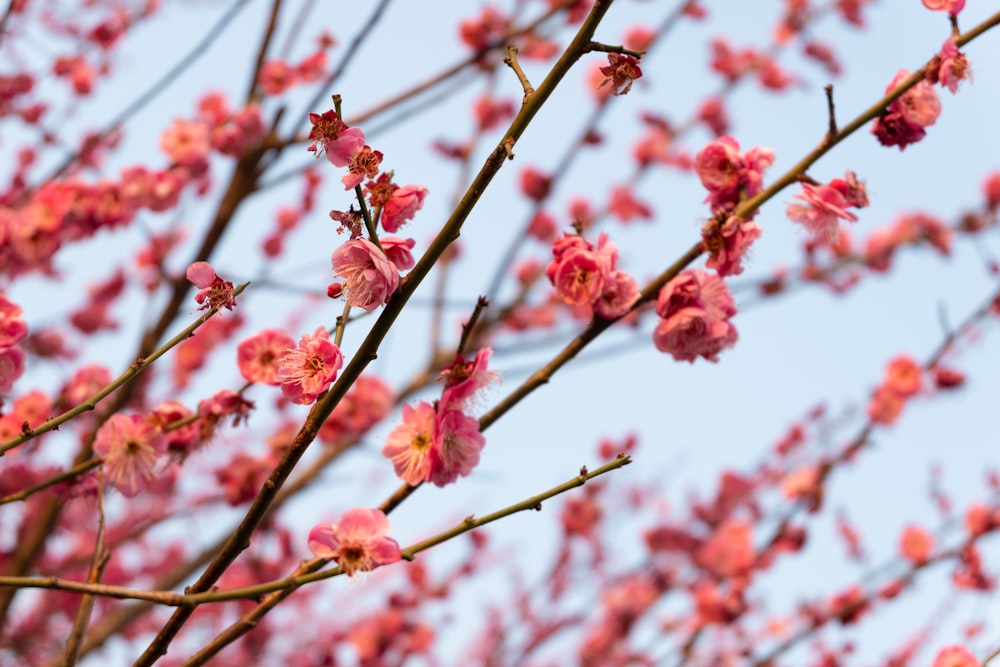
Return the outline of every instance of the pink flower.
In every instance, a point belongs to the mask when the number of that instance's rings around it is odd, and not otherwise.
[[[477,352],[473,361],[467,362],[462,356],[457,356],[453,362],[442,369],[437,379],[446,383],[442,393],[441,404],[445,410],[458,408],[464,405],[470,400],[482,389],[499,378],[496,372],[488,369],[488,363],[492,353],[492,348],[484,347]]]
[[[731,215],[722,225],[710,223],[703,228],[702,236],[705,247],[709,253],[709,258],[706,263],[707,268],[715,269],[719,276],[738,275],[744,271],[743,262],[753,242],[762,235],[762,230],[757,224],[751,221],[746,221]]]
[[[900,551],[903,557],[915,564],[925,563],[932,553],[934,546],[934,539],[927,531],[917,526],[910,525],[905,528],[900,539]]]
[[[314,141],[307,149],[318,157],[325,152],[328,160],[337,167],[347,167],[355,155],[362,150],[365,144],[365,136],[359,128],[349,128],[337,115],[335,111],[329,110],[321,114],[309,113],[309,119],[313,126],[308,138]]]
[[[548,196],[551,189],[552,182],[552,178],[534,167],[527,166],[520,173],[519,181],[521,192],[530,199],[536,202],[542,201]]]
[[[153,477],[165,453],[165,443],[157,427],[138,415],[127,415],[119,413],[111,416],[97,432],[93,447],[94,453],[104,459],[104,471],[107,478],[121,493],[129,497],[134,497],[141,491],[147,481]]]
[[[360,238],[347,241],[332,254],[333,271],[345,281],[343,288],[347,293],[347,300],[350,305],[362,308],[369,312],[386,303],[398,287],[399,277],[396,267],[379,247],[367,239]]]
[[[654,343],[660,351],[670,353],[678,361],[685,360],[691,362],[700,356],[712,362],[717,362],[719,352],[734,345],[738,337],[735,327],[728,322],[729,318],[736,314],[735,305],[721,277],[696,270],[686,270],[666,284],[659,294],[656,311],[662,319],[654,332]]]
[[[598,300],[593,303],[594,311],[597,316],[610,320],[621,317],[628,313],[640,296],[638,285],[635,279],[626,272],[614,270],[610,272],[605,281],[604,288]]]
[[[653,211],[651,207],[634,196],[630,188],[622,186],[617,186],[612,189],[608,210],[622,222],[629,222],[637,218],[648,220],[653,218]]]
[[[957,645],[953,645],[942,648],[935,657],[931,667],[977,667],[981,664],[976,657],[963,647]],[[927,4],[927,0],[925,0],[925,5]]]
[[[379,151],[373,151],[369,146],[365,145],[362,149],[353,155],[348,165],[350,173],[341,179],[347,190],[351,189],[362,183],[365,178],[374,178],[378,176],[383,154]]]
[[[7,299],[4,294],[0,292],[0,348],[10,347],[16,344],[27,336],[28,326],[22,316],[22,309],[15,303]]]
[[[172,161],[182,165],[198,165],[206,160],[210,152],[209,129],[203,122],[178,119],[161,135],[160,147]]]
[[[485,444],[485,440],[480,433],[478,420],[468,416],[457,410],[447,410],[437,417],[438,447],[431,450],[432,466],[430,481],[440,487],[455,482],[459,476],[467,476],[479,463],[480,452]]]
[[[698,551],[697,560],[702,567],[720,578],[726,578],[746,574],[753,565],[755,557],[752,526],[748,521],[729,519],[720,525]]]
[[[713,213],[733,207],[745,198],[753,197],[763,189],[763,171],[773,164],[775,157],[772,150],[756,146],[741,157],[739,143],[731,136],[725,135],[706,145],[695,158],[695,169],[702,183],[709,193],[705,201],[710,203]]]
[[[599,71],[606,78],[601,82],[600,87],[610,84],[611,95],[626,95],[630,90],[633,82],[643,76],[636,57],[626,54],[608,53],[608,66],[601,67]]]
[[[582,305],[592,303],[598,299],[603,291],[604,285],[604,266],[597,254],[593,251],[580,249],[566,255],[556,264],[554,273],[550,278],[559,295],[565,303],[573,305]]]
[[[937,66],[932,65],[928,68],[926,80],[931,83],[938,83],[949,90],[953,94],[957,92],[959,82],[971,78],[968,59],[959,51],[953,40],[949,39],[944,42],[937,59]]]
[[[364,508],[355,508],[345,512],[337,523],[318,525],[311,530],[308,539],[308,546],[316,557],[336,561],[347,576],[352,576],[356,573],[370,571],[379,566],[398,561],[402,558],[398,544],[394,539],[386,537],[391,527],[383,511]]]
[[[20,378],[24,371],[24,364],[25,358],[24,353],[20,347],[0,347],[0,394],[6,394],[10,392],[15,381]]]
[[[884,386],[904,398],[909,398],[919,393],[922,385],[923,369],[917,362],[907,355],[901,355],[890,361],[886,371]]]
[[[889,105],[873,123],[872,132],[883,146],[898,146],[902,151],[908,145],[920,140],[927,134],[924,128],[935,123],[941,111],[940,101],[934,88],[925,81],[921,81]],[[886,93],[890,92],[911,74],[906,70],[900,70],[886,89]]]
[[[278,360],[277,380],[283,395],[293,403],[304,405],[314,402],[320,394],[326,391],[335,378],[343,363],[343,355],[337,346],[329,340],[329,334],[325,328],[319,327],[312,335],[306,334],[301,337],[298,347],[286,351]]]
[[[415,408],[405,404],[402,409],[402,422],[390,433],[382,450],[383,456],[392,460],[397,476],[411,486],[416,486],[431,478],[433,460],[430,452],[439,445],[436,439],[436,416],[434,407],[425,402],[419,402]]]
[[[265,94],[272,96],[281,94],[291,88],[297,81],[297,71],[284,60],[277,59],[267,61],[261,66],[258,78],[258,83]]]
[[[379,240],[382,247],[387,257],[396,267],[400,271],[404,271],[413,267],[415,263],[411,251],[415,244],[415,240],[411,238],[405,239],[398,236],[383,236]]]
[[[209,262],[193,262],[187,269],[186,276],[189,281],[201,290],[195,295],[195,301],[200,304],[200,310],[224,307],[230,311],[236,305],[233,284],[218,277]]]
[[[261,331],[257,334],[245,339],[237,347],[237,363],[241,375],[246,381],[272,385],[277,385],[278,361],[283,354],[295,346],[294,340],[282,331],[278,329],[269,328]]]
[[[383,228],[387,233],[394,234],[407,221],[413,218],[415,214],[422,206],[428,192],[426,187],[414,185],[408,185],[394,189],[388,201],[384,204],[380,220]]]
[[[853,222],[857,221],[857,216],[845,210],[849,205],[842,193],[829,185],[814,186],[808,183],[802,183],[803,191],[795,198],[805,201],[807,205],[797,204],[790,204],[785,212],[790,219],[803,225],[815,239],[826,240],[834,238],[839,231],[838,218]]]
[[[924,6],[933,11],[948,11],[952,16],[956,16],[965,7],[965,0],[922,0]]]

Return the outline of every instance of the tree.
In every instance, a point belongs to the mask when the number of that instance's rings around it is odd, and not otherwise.
[[[998,479],[989,450],[996,353],[987,343],[1000,303],[990,245],[1000,207],[994,33],[1000,14],[956,0],[879,6],[862,1],[753,3],[734,9],[702,3],[518,2],[472,9],[464,3],[201,3],[117,2],[9,3],[2,26],[4,147],[10,158],[0,217],[0,370],[1,654],[4,664],[630,664],[982,664],[1000,651],[982,601],[993,588]]]

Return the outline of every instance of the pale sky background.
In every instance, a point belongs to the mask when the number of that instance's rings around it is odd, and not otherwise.
[[[995,256],[995,233],[976,240],[957,238],[950,259],[922,248],[900,252],[890,275],[865,277],[862,287],[843,298],[813,285],[747,308],[734,319],[741,340],[716,363],[678,363],[654,350],[648,332],[613,331],[488,431],[482,464],[471,477],[445,489],[424,488],[392,515],[393,535],[407,545],[468,514],[484,514],[563,482],[584,465],[597,466],[597,441],[638,433],[640,445],[633,465],[612,475],[614,484],[662,482],[666,500],[679,508],[692,491],[709,496],[721,469],[748,470],[763,459],[788,427],[820,402],[845,419],[836,443],[857,433],[867,398],[892,357],[904,352],[924,361],[942,340],[941,312],[956,326],[997,287],[983,259]],[[832,527],[837,508],[843,508],[860,530],[874,567],[892,556],[903,524],[940,525],[926,496],[931,465],[944,465],[944,486],[961,512],[971,499],[986,497],[985,473],[997,466],[996,406],[1000,390],[1000,350],[994,325],[951,363],[968,374],[968,385],[956,395],[914,400],[897,426],[878,431],[860,463],[834,476],[806,558],[782,561],[757,590],[777,610],[789,610],[800,595],[829,595],[868,570],[846,562]],[[944,111],[924,141],[903,151],[881,147],[867,131],[859,132],[817,163],[809,174],[823,183],[852,169],[867,182],[871,204],[851,231],[859,241],[903,212],[922,211],[952,222],[961,211],[981,205],[983,176],[1000,168],[1000,32],[994,30],[965,48],[976,77],[955,95],[940,91]],[[578,194],[603,197],[633,170],[628,151],[643,131],[637,117],[648,110],[680,123],[721,80],[708,69],[708,40],[722,34],[736,47],[766,47],[782,2],[705,2],[711,20],[683,23],[641,63],[646,76],[614,105],[602,124],[605,146],[586,152],[557,190],[550,210],[566,226],[566,202]],[[500,251],[523,224],[529,206],[518,193],[516,175],[527,165],[550,170],[594,107],[583,86],[588,61],[575,68],[517,145],[515,161],[507,164],[469,219],[460,240],[464,255],[448,291],[454,332],[488,282]],[[397,0],[332,92],[341,93],[348,118],[466,55],[456,37],[456,17],[477,14],[479,2],[417,3]],[[838,17],[821,20],[814,36],[835,44],[845,73],[834,81],[838,120],[844,124],[876,100],[899,68],[916,69],[935,53],[949,32],[946,18],[923,8],[919,0],[884,0],[865,10],[867,30],[846,30]],[[291,237],[287,254],[271,266],[258,251],[279,207],[299,197],[300,180],[262,194],[244,206],[213,263],[222,277],[252,280],[266,268],[275,280],[322,295],[331,278],[328,259],[338,240],[325,211],[349,206],[336,169],[324,161],[327,180],[315,212]],[[455,194],[455,169],[431,152],[433,139],[464,141],[472,126],[467,108],[484,84],[477,81],[446,102],[383,131],[366,131],[400,184],[419,183],[430,188],[424,210],[404,229],[421,251],[448,213]],[[158,134],[172,118],[193,116],[196,99],[211,88],[241,99],[268,2],[252,1],[199,62],[131,122],[122,153],[107,163],[108,174],[158,152]],[[756,83],[745,83],[727,102],[733,133],[743,148],[770,146],[778,156],[765,181],[775,179],[815,146],[825,131],[824,71],[787,52],[778,61],[803,82],[784,94],[763,94]],[[68,127],[92,127],[120,109],[200,40],[229,2],[170,2],[160,18],[135,32],[118,60],[116,76],[78,110]],[[640,279],[660,272],[695,241],[708,211],[695,175],[657,169],[636,190],[657,211],[654,222],[606,226],[620,248],[620,266]],[[394,417],[324,480],[324,487],[286,510],[301,527],[303,556],[308,527],[357,505],[376,505],[398,485],[378,451]],[[875,662],[933,616],[951,567],[938,567],[894,608],[863,624],[858,664]],[[431,274],[369,368],[399,387],[426,361],[426,304],[435,280]],[[783,215],[797,189],[788,189],[765,207],[756,220],[765,229],[738,284],[768,275],[778,266],[798,266],[804,233]],[[522,549],[524,570],[535,577],[553,543],[558,504],[551,502],[541,514],[517,516],[488,529],[498,545]],[[326,0],[315,5],[292,61],[306,56],[320,27],[328,26],[340,44],[331,54],[335,66],[372,4]],[[32,323],[60,318],[78,298],[64,284],[31,279],[9,289]],[[675,2],[618,0],[597,33],[598,40],[615,44],[631,25],[657,25]],[[240,303],[250,332],[287,321],[290,292],[251,288]],[[558,349],[545,347],[495,355],[504,382],[488,396],[489,405],[502,398]],[[58,266],[80,287],[105,273],[109,264],[94,261],[94,250],[109,247],[102,236],[60,256]],[[180,398],[192,404],[209,392],[240,385],[232,351],[211,377]],[[196,238],[216,200],[214,196],[144,223],[159,230],[176,214]],[[98,340],[87,352],[116,369],[126,366],[134,346],[115,335]],[[341,306],[324,300],[300,315],[299,334],[333,322]],[[995,615],[997,608],[968,595],[945,616],[953,621]],[[146,305],[133,297],[117,309],[124,337],[140,329]],[[254,449],[269,426],[264,409],[247,432],[231,431],[223,438]],[[959,23],[966,30],[995,10],[990,3],[971,0]],[[59,369],[36,368],[17,388],[60,382]],[[497,92],[520,100],[518,81],[504,68],[495,84]],[[982,654],[1000,644],[995,624],[970,646]],[[138,225],[117,244],[124,263],[142,238]],[[288,169],[311,161],[304,144],[282,158]],[[929,642],[932,647],[960,640],[951,621]],[[292,95],[285,123],[308,110],[301,106],[310,93]],[[692,155],[710,138],[700,129],[682,139]],[[346,332],[345,354],[363,337],[363,322]],[[452,613],[476,610],[481,600],[468,595]],[[637,556],[623,535],[619,557],[626,564]],[[537,83],[547,69],[528,61],[525,72]],[[250,393],[262,409],[271,403],[269,389]],[[499,129],[479,147],[484,157],[499,136]],[[528,244],[535,257],[545,260],[544,247]],[[994,548],[986,569],[1000,570]],[[542,3],[528,3],[533,17]]]

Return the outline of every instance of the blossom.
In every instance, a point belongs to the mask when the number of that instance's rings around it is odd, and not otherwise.
[[[846,199],[838,190],[827,185],[815,186],[808,183],[802,183],[803,191],[794,198],[804,201],[806,205],[794,203],[788,206],[786,213],[790,219],[803,225],[815,239],[826,240],[834,238],[838,231],[838,218],[853,222],[858,220],[856,215],[846,210],[848,206]]]
[[[382,450],[382,455],[392,460],[397,476],[412,487],[430,479],[433,461],[430,455],[432,449],[438,445],[436,438],[436,416],[434,407],[425,402],[419,402],[415,408],[404,404],[402,411],[402,422],[390,433]]]
[[[661,290],[657,301],[656,312],[662,318],[654,333],[654,343],[660,351],[670,353],[676,360],[693,362],[699,356],[716,363],[720,351],[734,345],[738,337],[735,327],[729,322],[729,318],[736,314],[735,304],[720,276],[689,269],[669,281]]]
[[[957,44],[951,39],[947,39],[944,43],[941,50],[927,70],[926,80],[930,83],[938,83],[949,90],[953,94],[957,92],[959,81],[971,78],[968,60],[965,55],[958,51]]]
[[[349,173],[341,179],[345,186],[345,190],[352,189],[361,183],[365,177],[370,178],[375,178],[378,174],[383,155],[380,151],[373,151],[370,146],[364,145],[362,149],[353,155],[348,165]]]
[[[626,315],[639,298],[640,294],[637,282],[631,275],[625,272],[615,270],[610,272],[605,281],[605,286],[598,299],[592,304],[596,315],[605,319],[612,320]]]
[[[883,146],[898,146],[902,151],[908,145],[921,140],[926,134],[925,128],[935,123],[941,111],[940,101],[934,88],[925,81],[920,81],[888,106],[874,122],[871,131]],[[906,70],[900,70],[884,91],[888,94],[911,74]]]
[[[329,162],[338,167],[347,167],[355,155],[362,150],[365,144],[365,136],[359,128],[349,128],[332,109],[321,114],[309,113],[309,119],[313,126],[308,137],[314,141],[307,149],[318,157],[325,152]]]
[[[905,558],[916,564],[920,564],[926,562],[930,556],[934,546],[934,539],[927,531],[917,526],[907,526],[902,533],[900,540],[900,551]]]
[[[339,348],[329,338],[329,334],[325,328],[319,326],[312,335],[306,334],[301,337],[298,347],[286,351],[278,360],[277,380],[283,395],[293,403],[305,405],[311,403],[331,385],[343,363],[343,356]]]
[[[279,329],[267,328],[256,334],[243,340],[237,347],[237,363],[241,375],[246,381],[271,385],[277,385],[278,359],[287,351],[295,346],[294,340]]]
[[[935,657],[931,667],[977,667],[981,664],[976,657],[963,647],[956,645],[951,645],[941,649]],[[925,5],[927,4],[927,0],[925,0]]]
[[[5,394],[10,392],[15,381],[23,375],[25,358],[24,353],[20,347],[0,347],[0,394]]]
[[[359,238],[347,241],[335,250],[332,256],[333,269],[337,275],[344,278],[348,304],[370,312],[379,306],[385,304],[398,287],[399,277],[396,267],[379,247],[367,239]]]
[[[236,305],[233,284],[218,277],[210,264],[206,262],[200,261],[191,264],[186,271],[186,276],[189,281],[201,290],[195,295],[195,301],[201,305],[200,309],[204,310],[213,308],[220,309],[224,307],[230,311]]]
[[[755,223],[730,215],[722,225],[711,222],[702,229],[703,242],[709,254],[706,266],[716,271],[720,277],[740,274],[744,271],[743,262],[753,242],[762,235],[762,229]]]
[[[397,270],[402,271],[407,270],[413,267],[415,263],[411,250],[415,245],[415,240],[411,238],[404,239],[398,236],[383,236],[379,240],[387,258],[396,266]]]
[[[153,477],[165,453],[165,442],[156,426],[139,415],[127,415],[119,413],[111,416],[98,430],[93,445],[94,453],[103,458],[104,471],[107,478],[121,493],[129,497],[134,497],[141,491],[147,481]]]
[[[536,202],[544,200],[550,193],[553,178],[530,166],[526,166],[520,173],[519,181],[521,192],[530,199]]]
[[[188,121],[181,119],[176,119],[172,125],[161,135],[160,144],[161,148],[171,160],[182,165],[197,165],[205,161],[210,152],[209,129],[202,121]]]
[[[966,0],[922,0],[924,6],[933,11],[948,11],[950,15],[955,16],[964,8]]]
[[[626,95],[630,90],[633,82],[643,76],[638,64],[638,59],[628,54],[608,53],[608,66],[600,68],[600,72],[605,78],[600,87],[610,84],[611,95]]]
[[[763,171],[774,163],[775,156],[771,149],[754,147],[741,156],[739,143],[731,135],[724,135],[705,146],[695,158],[695,169],[703,185],[709,192],[705,201],[710,203],[713,213],[735,206],[738,202],[756,195],[763,189]]]
[[[498,379],[498,374],[494,371],[488,369],[488,363],[492,353],[492,348],[484,347],[479,350],[472,361],[467,361],[459,354],[452,363],[444,367],[437,378],[445,383],[445,387],[442,393],[441,404],[448,408],[459,407],[465,404],[477,394],[482,388]]]
[[[437,447],[431,450],[432,464],[430,481],[440,487],[455,482],[459,476],[466,476],[478,465],[481,451],[486,443],[480,432],[478,420],[463,413],[459,410],[452,409],[445,411],[437,417],[436,427],[438,432]]]
[[[392,191],[391,197],[385,202],[380,219],[383,229],[390,234],[394,234],[407,221],[411,219],[422,206],[428,192],[426,187],[415,185],[409,185],[396,188]]]
[[[347,576],[352,576],[356,573],[370,571],[381,565],[389,564],[401,560],[401,555],[398,543],[387,535],[390,529],[389,521],[382,511],[365,508],[356,508],[346,511],[337,523],[318,525],[309,532],[308,547],[316,557],[335,560]]]

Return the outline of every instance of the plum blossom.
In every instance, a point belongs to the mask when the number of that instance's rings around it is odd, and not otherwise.
[[[881,144],[887,146],[898,146],[902,151],[907,146],[921,140],[926,134],[925,128],[935,123],[941,111],[940,101],[936,92],[930,84],[925,81],[920,81],[888,106],[874,122],[871,130]],[[887,87],[885,92],[889,93],[911,74],[906,70],[900,70]]]
[[[793,203],[788,206],[786,213],[790,219],[803,225],[815,239],[826,241],[836,237],[839,230],[838,220],[842,219],[852,222],[857,222],[857,216],[847,210],[850,205],[843,193],[831,185],[814,186],[808,183],[802,183],[803,191],[794,198],[802,200],[805,204]]]
[[[942,648],[935,657],[931,667],[977,667],[981,664],[979,660],[965,648],[957,645],[953,645]]]
[[[971,78],[968,59],[959,50],[953,39],[946,39],[939,53],[927,69],[926,81],[930,83],[938,83],[954,94],[957,92],[959,82]]]
[[[497,372],[488,368],[488,363],[492,353],[492,348],[484,347],[479,350],[472,361],[466,361],[461,355],[457,355],[452,363],[444,367],[437,378],[445,384],[440,403],[448,409],[464,406],[482,389],[487,385],[499,379]]]
[[[626,95],[630,90],[633,82],[643,76],[638,64],[638,59],[628,54],[608,53],[608,66],[600,68],[600,72],[605,78],[600,87],[610,84],[611,95]]]
[[[415,245],[415,240],[411,238],[404,239],[398,236],[384,236],[379,239],[387,258],[396,266],[397,270],[402,271],[408,270],[416,264],[411,251]]]
[[[246,381],[271,385],[278,385],[278,361],[284,353],[295,347],[294,340],[279,329],[267,328],[256,334],[243,340],[237,347],[237,363],[241,375]]]
[[[950,15],[955,16],[963,10],[966,0],[922,0],[924,6],[933,11],[947,11]]]
[[[316,557],[335,561],[350,578],[358,572],[368,572],[379,566],[399,561],[401,557],[398,543],[387,535],[390,529],[389,522],[383,511],[365,508],[354,508],[344,513],[336,523],[318,525],[309,532],[308,547]]]
[[[737,313],[733,300],[721,278],[701,271],[689,269],[676,276],[662,288],[657,301],[656,312],[662,318],[654,333],[653,340],[658,350],[671,354],[676,360],[693,362],[697,357],[702,357],[714,363],[718,361],[718,353],[734,345],[738,337],[737,331],[728,319]]]
[[[719,276],[738,275],[744,271],[743,262],[752,243],[762,235],[762,229],[755,223],[730,215],[721,225],[713,221],[703,227],[702,232],[703,243],[710,256],[706,263],[708,268],[715,269]]]
[[[481,451],[486,443],[480,432],[478,420],[465,414],[459,410],[451,409],[439,414],[436,421],[437,439],[437,447],[431,449],[432,463],[430,481],[440,487],[455,482],[459,476],[467,476],[478,465]]]
[[[934,540],[932,535],[928,532],[920,527],[911,525],[906,527],[903,532],[900,539],[900,552],[906,559],[916,564],[926,563],[934,548]]]
[[[399,277],[396,267],[386,256],[383,250],[367,239],[360,238],[347,241],[335,250],[332,256],[333,271],[344,280],[343,288],[347,294],[347,300],[350,305],[362,308],[369,312],[386,303],[398,287]]]
[[[108,481],[124,495],[134,498],[144,487],[146,482],[155,476],[157,470],[165,454],[166,444],[159,430],[154,424],[137,414],[127,415],[119,413],[111,416],[98,430],[94,442],[93,449],[95,454],[103,458],[104,471]]]
[[[325,328],[319,326],[312,335],[306,334],[301,337],[298,347],[286,351],[278,360],[278,369],[276,378],[283,395],[293,403],[304,405],[314,402],[332,383],[343,363],[343,356],[339,348],[329,338],[329,334]]]
[[[380,220],[383,229],[388,233],[395,234],[401,226],[411,219],[422,206],[428,192],[426,187],[415,185],[408,185],[393,189],[390,197],[383,205]]]
[[[338,167],[348,167],[355,155],[361,151],[365,145],[365,136],[359,128],[349,128],[332,109],[321,114],[309,113],[309,120],[313,126],[308,137],[314,142],[306,149],[318,157],[325,152],[329,162]]]
[[[433,461],[431,451],[436,445],[436,414],[433,406],[425,402],[419,402],[415,408],[404,404],[402,411],[402,422],[390,433],[382,450],[383,456],[392,460],[397,477],[413,487],[431,478]]]
[[[221,279],[216,273],[211,265],[207,262],[199,261],[191,264],[188,268],[186,274],[187,279],[200,290],[195,297],[195,301],[201,305],[199,309],[204,310],[213,308],[218,309],[224,308],[231,310],[236,304],[234,294],[234,287],[232,283]]]
[[[695,169],[703,185],[709,192],[705,201],[710,203],[713,214],[733,208],[742,200],[755,196],[763,189],[763,171],[774,163],[775,156],[771,149],[756,147],[741,155],[740,146],[736,139],[729,135],[724,135],[705,146],[695,158]]]
[[[616,270],[617,255],[617,245],[609,240],[607,234],[601,233],[596,247],[577,234],[566,234],[554,241],[552,247],[553,258],[544,271],[564,303],[581,306],[590,305],[598,316],[611,320],[627,313],[638,298],[638,288],[631,276]]]

